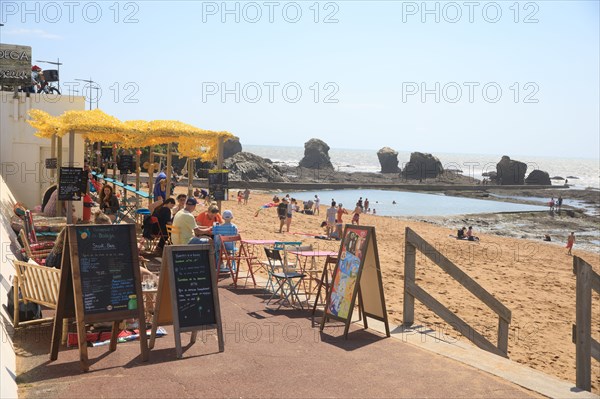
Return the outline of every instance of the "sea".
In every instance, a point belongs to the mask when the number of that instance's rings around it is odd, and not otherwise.
[[[371,209],[381,216],[444,216],[481,213],[516,212],[545,211],[548,207],[540,206],[446,196],[442,194],[428,194],[380,190],[363,189],[359,190],[327,190],[315,192],[294,192],[289,194],[300,201],[313,199],[314,194],[319,195],[322,204],[328,205],[333,199],[344,204],[347,209],[353,209],[355,202],[361,197],[369,199]],[[552,177],[561,177],[561,180],[552,180],[553,185],[563,185],[566,178],[572,189],[591,189],[600,190],[600,161],[591,159],[524,156],[510,157],[528,164],[528,172],[535,169],[545,170]],[[487,155],[436,153],[444,168],[462,171],[463,175],[481,180],[486,172],[495,171],[496,165],[503,155]],[[330,149],[329,156],[336,170],[347,172],[380,172],[380,166],[376,150]],[[299,147],[244,145],[244,150],[279,163],[296,166],[304,155],[304,147]],[[399,152],[398,158],[401,169],[410,157],[410,152]]]

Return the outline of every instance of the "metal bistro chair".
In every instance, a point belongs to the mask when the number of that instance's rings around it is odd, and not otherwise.
[[[291,307],[293,305],[294,297],[300,305],[301,309],[304,309],[298,295],[297,289],[299,285],[303,280],[305,275],[296,271],[295,268],[289,266],[283,257],[281,257],[281,250],[264,247],[265,252],[270,268],[270,275],[277,284],[277,288],[273,292],[267,303],[267,307],[273,298],[279,294],[280,295],[278,311],[286,300]],[[280,267],[281,269],[281,273],[275,270]]]

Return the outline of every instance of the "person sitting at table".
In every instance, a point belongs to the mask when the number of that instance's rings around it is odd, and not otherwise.
[[[186,201],[186,206],[182,211],[178,212],[173,221],[173,230],[171,234],[171,239],[174,245],[181,245],[188,244],[194,236],[203,234],[208,235],[212,234],[212,227],[198,227],[192,212],[196,209],[197,201],[194,197],[189,197]]]
[[[216,256],[217,265],[220,265],[220,253],[221,243],[220,236],[234,236],[238,235],[238,229],[236,225],[231,222],[233,218],[233,214],[231,210],[225,210],[222,215],[224,222],[221,224],[212,227],[212,233],[214,237],[215,252]],[[231,251],[233,248],[233,243],[225,243],[226,250]]]
[[[172,221],[171,211],[175,204],[175,200],[169,197],[166,201],[153,210],[152,214],[144,219],[143,228],[143,237],[148,240],[152,240],[154,236],[161,235],[161,237],[155,249],[155,254],[161,254],[165,243],[168,237],[167,230],[167,225]],[[153,216],[157,218],[158,224],[151,222]]]
[[[223,219],[219,213],[219,208],[214,204],[209,206],[208,210],[201,213],[195,219],[198,226],[208,227],[212,227],[215,222],[221,224],[223,223]]]
[[[115,195],[113,194],[113,190],[111,186],[107,184],[105,184],[102,189],[100,196],[100,210],[112,220],[110,221],[114,221],[119,210],[119,202]]]
[[[172,209],[172,213],[173,217],[181,210],[185,208],[185,205],[187,197],[185,194],[178,194],[176,198],[176,204]]]

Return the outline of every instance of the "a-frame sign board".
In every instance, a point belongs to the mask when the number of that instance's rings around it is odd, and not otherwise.
[[[61,327],[64,318],[75,317],[76,321],[81,366],[84,371],[89,371],[86,335],[86,324],[101,322],[112,322],[112,329],[110,351],[116,350],[120,322],[126,319],[137,319],[140,327],[140,346],[142,361],[148,361],[148,351],[145,330],[145,319],[135,229],[135,225],[129,224],[120,225],[82,225],[68,226],[63,251],[59,292],[52,337],[50,360],[57,360],[62,331]]]
[[[353,312],[358,294],[360,309],[363,315],[364,327],[368,329],[367,316],[385,322],[386,336],[390,336],[389,326],[385,302],[381,272],[374,227],[346,225],[340,247],[337,264],[333,272],[333,278],[327,294],[324,313],[319,330],[323,331],[325,323],[328,319],[332,319],[345,322],[344,337],[347,338]]]
[[[181,332],[192,332],[190,344],[195,343],[198,331],[207,328],[217,328],[219,352],[224,352],[224,342],[218,295],[214,245],[212,241],[207,244],[166,246],[163,253],[161,270],[150,339],[150,350],[154,347],[157,328],[164,325],[173,325],[177,359],[181,358],[183,353],[181,342]]]

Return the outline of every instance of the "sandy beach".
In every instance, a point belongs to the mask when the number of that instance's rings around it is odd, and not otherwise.
[[[409,220],[362,214],[360,224],[375,226],[378,249],[383,276],[388,315],[392,324],[402,324],[404,232],[407,226],[415,231],[486,289],[512,311],[509,339],[509,358],[533,368],[575,383],[575,346],[571,341],[571,327],[575,322],[575,277],[572,271],[572,260],[558,237],[551,244],[541,241],[482,233],[473,222],[480,242],[460,241],[448,236],[455,233],[454,229],[416,220]],[[278,221],[275,208],[263,209],[256,218],[255,213],[260,206],[271,201],[271,196],[264,193],[252,192],[248,205],[239,205],[236,200],[223,201],[222,210],[229,209],[234,213],[234,222],[240,230],[243,238],[294,241],[301,240],[305,245],[312,244],[315,248],[338,251],[339,241],[317,240],[314,236],[324,233],[319,226],[324,218],[326,207],[322,204],[320,216],[295,214],[289,233],[278,233]],[[497,317],[492,311],[422,255],[417,254],[417,283],[491,341],[496,343]],[[432,327],[444,334],[446,339],[468,341],[417,301],[414,323]],[[573,253],[590,263],[596,272],[600,272],[600,258],[597,254],[580,249],[576,243]],[[593,314],[594,338],[600,341],[600,297],[593,295]],[[600,374],[597,363],[593,364],[593,392],[598,393]],[[351,215],[344,215],[344,222],[351,222]],[[176,190],[184,192],[183,186]]]

